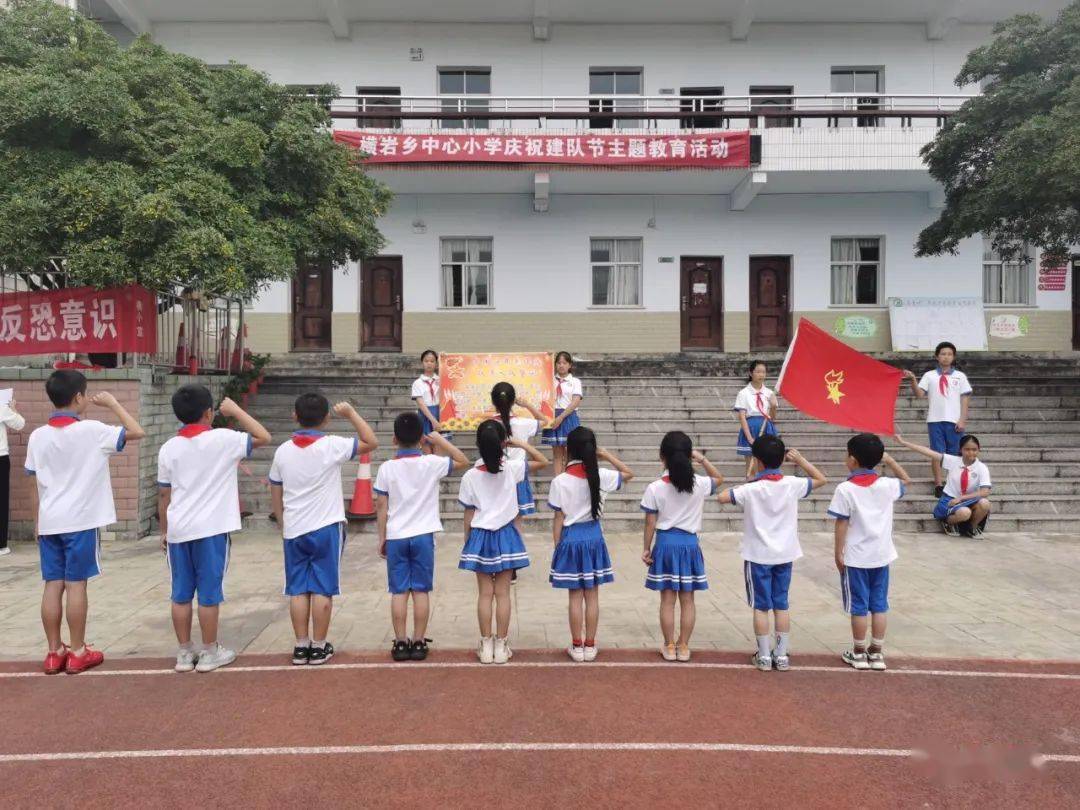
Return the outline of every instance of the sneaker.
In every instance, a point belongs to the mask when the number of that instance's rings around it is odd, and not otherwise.
[[[583,646],[583,662],[591,662],[596,660],[598,653],[598,648],[595,646]]]
[[[688,662],[691,657],[691,652],[688,645],[679,645],[677,649],[677,653],[676,657],[678,662]]]
[[[960,530],[955,524],[951,524],[944,520],[943,519],[940,523],[943,532],[948,536],[956,537],[960,535]]]
[[[292,655],[292,665],[305,665],[309,663],[310,653],[311,649],[310,646],[306,646],[296,645]]]
[[[325,642],[322,648],[312,645],[309,651],[309,665],[321,665],[331,660],[334,655],[334,648],[331,643]]]
[[[504,638],[495,638],[493,648],[493,660],[495,664],[505,664],[512,656],[512,651],[508,643],[508,639]]]
[[[979,522],[974,528],[974,537],[981,537],[985,533],[988,517],[986,517]]]
[[[566,652],[571,659],[576,662],[584,662],[584,647],[575,646],[572,644],[566,648]]]
[[[759,671],[771,671],[773,667],[773,662],[771,657],[762,657],[756,652],[752,655],[751,662]]]
[[[857,670],[866,670],[870,668],[867,654],[864,652],[856,652],[852,650],[844,650],[842,653],[842,660]]]
[[[934,489],[934,496],[940,499],[944,493],[944,485],[936,485]]]
[[[399,662],[411,660],[411,642],[407,639],[398,639],[393,642],[391,654],[394,661]]]
[[[676,645],[673,643],[662,645],[661,650],[662,657],[667,661],[676,661],[677,659]]]
[[[432,641],[430,638],[423,638],[418,640],[413,641],[410,653],[411,660],[417,661],[421,661],[426,659],[428,655],[428,643]]]
[[[85,645],[83,653],[80,657],[69,650],[66,659],[65,672],[68,674],[77,674],[97,666],[104,662],[104,654],[92,649],[90,645]]]
[[[884,656],[882,652],[872,652],[867,654],[867,658],[870,670],[883,671],[887,669],[887,668]]]
[[[199,655],[199,653],[193,648],[188,649],[180,648],[177,653],[174,670],[179,673],[184,673],[194,671]]]
[[[777,671],[785,672],[790,670],[790,657],[787,655],[778,655],[774,657],[774,666]]]
[[[959,535],[966,538],[973,538],[976,536],[971,521],[967,521],[959,525]]]
[[[3,546],[5,547],[0,547],[0,557],[6,556],[11,554],[11,548],[7,546]]]
[[[67,660],[69,653],[69,649],[66,645],[62,645],[59,652],[50,651],[47,655],[44,662],[44,672],[49,675],[61,673],[65,670]]]
[[[480,662],[484,664],[490,664],[494,662],[494,637],[482,637],[478,646],[477,653]]]
[[[196,671],[202,673],[210,672],[233,662],[236,658],[236,652],[226,648],[219,643],[210,648],[200,653],[198,662],[196,666]]]

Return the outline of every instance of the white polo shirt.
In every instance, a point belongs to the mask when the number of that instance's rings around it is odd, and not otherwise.
[[[375,494],[388,499],[388,512],[386,536],[388,540],[405,539],[442,531],[439,491],[440,480],[453,472],[454,459],[433,455],[424,455],[418,450],[398,451],[397,457],[383,462],[378,470],[374,487]]]
[[[105,424],[95,420],[79,420],[72,414],[61,412],[52,415],[50,423],[34,429],[29,438],[24,466],[27,473],[35,476],[39,498],[38,529],[39,535],[52,535],[97,529],[116,522],[116,516],[108,458],[123,449],[127,440],[123,426]],[[62,426],[58,424],[69,419],[77,420]]]
[[[7,431],[9,429],[20,431],[25,427],[25,420],[23,416],[17,413],[6,404],[0,406],[0,456],[5,456],[9,455],[9,445]]]
[[[731,489],[733,501],[744,511],[744,529],[741,547],[742,559],[758,564],[773,565],[790,562],[802,556],[798,535],[798,501],[812,494],[812,479],[781,475],[776,481],[764,476],[780,475],[777,470],[768,470],[749,483]]]
[[[749,384],[738,392],[732,411],[744,411],[747,416],[769,416],[770,408],[775,399],[775,393],[764,385],[759,389],[755,389]]]
[[[356,437],[330,436],[316,430],[298,430],[290,441],[277,448],[268,476],[271,484],[283,487],[283,537],[291,539],[346,520],[340,466],[356,457],[359,441]]]
[[[893,503],[905,495],[905,488],[900,479],[880,476],[869,470],[856,470],[848,479],[836,486],[827,514],[837,519],[848,521],[843,560],[845,565],[857,568],[878,568],[889,564],[898,557],[893,541]]]
[[[555,405],[556,409],[565,409],[571,405],[573,396],[583,397],[583,389],[580,380],[570,374],[561,379],[557,374],[554,379]]]
[[[942,374],[939,368],[925,372],[917,386],[926,393],[928,402],[927,422],[959,422],[961,415],[961,397],[970,395],[973,390],[966,375],[962,372],[952,368],[948,374]],[[940,379],[946,380],[944,394],[942,393]]]
[[[942,455],[942,467],[947,476],[943,492],[951,498],[966,496],[974,497],[980,488],[992,488],[991,477],[987,466],[980,460],[976,459],[972,465],[966,468],[968,472],[967,489],[962,489],[961,484],[965,467],[962,457],[946,454]]]
[[[551,482],[548,498],[548,507],[564,513],[564,527],[592,520],[590,491],[584,468],[580,461],[571,461],[567,467],[567,471],[555,477]],[[599,468],[601,510],[608,493],[619,490],[622,485],[622,477],[618,471],[606,468]]]
[[[516,486],[525,478],[527,464],[524,460],[504,458],[500,471],[496,473],[490,473],[482,461],[478,461],[474,467],[464,473],[459,490],[459,501],[464,508],[476,510],[471,523],[474,528],[497,530],[512,522],[519,514]]]
[[[438,406],[439,402],[440,382],[439,375],[434,375],[430,377],[422,375],[412,383],[411,396],[414,400],[421,397],[423,403],[427,406]]]
[[[690,493],[679,492],[669,479],[666,470],[664,476],[648,485],[641,501],[641,511],[657,515],[657,529],[666,530],[674,528],[695,534],[700,531],[705,500],[716,493],[715,483],[710,477],[702,475],[694,475],[694,488]]]
[[[161,446],[158,463],[158,486],[171,489],[172,494],[167,513],[167,542],[180,543],[238,531],[242,528],[240,512],[237,469],[239,462],[251,455],[253,444],[250,434],[229,429],[209,429],[197,431],[200,426],[188,425]]]
[[[538,420],[531,418],[511,416],[510,421],[511,436],[526,443],[540,431],[540,424]],[[510,446],[506,448],[506,457],[517,460],[525,460],[528,456],[527,452],[522,448]]]

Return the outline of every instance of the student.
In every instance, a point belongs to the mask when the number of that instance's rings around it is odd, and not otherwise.
[[[981,447],[978,438],[973,435],[965,435],[959,439],[959,456],[942,453],[907,441],[899,436],[895,437],[901,445],[930,459],[943,468],[947,477],[942,493],[933,510],[933,517],[938,520],[944,532],[949,536],[981,537],[984,533],[992,506],[989,497],[993,486],[988,468],[979,458]]]
[[[834,519],[835,563],[840,574],[843,606],[851,618],[853,648],[842,653],[842,659],[856,669],[886,670],[883,652],[888,606],[889,565],[898,557],[893,541],[893,504],[904,495],[910,480],[903,468],[885,451],[881,438],[871,433],[861,433],[848,440],[845,461],[851,475],[837,486],[827,512]],[[881,462],[895,477],[881,477],[874,469]],[[870,613],[871,645],[866,647],[867,617]]]
[[[803,555],[798,537],[798,502],[828,482],[827,478],[795,449],[787,450],[780,437],[767,435],[756,438],[752,446],[754,476],[751,482],[720,492],[719,503],[736,505],[744,511],[744,529],[741,547],[747,600],[753,611],[753,626],[758,648],[750,660],[760,670],[787,671],[790,667],[789,644],[790,623],[788,594],[794,561]],[[780,468],[785,459],[801,469],[807,477],[784,476]],[[776,646],[770,651],[769,614],[772,610]]]
[[[224,601],[223,582],[230,556],[231,534],[242,529],[237,478],[238,464],[258,447],[268,445],[272,438],[265,428],[228,397],[218,406],[221,416],[235,421],[242,430],[213,429],[213,401],[210,391],[202,385],[183,385],[172,396],[172,409],[183,427],[160,448],[158,460],[159,521],[171,577],[171,618],[179,645],[175,665],[176,672],[208,672],[233,662],[237,654],[218,642],[219,605]],[[198,595],[198,616],[203,648],[196,651],[191,640],[193,617],[192,600]]]
[[[565,351],[559,351],[555,357],[555,417],[550,426],[543,430],[542,444],[553,447],[554,475],[559,476],[567,467],[567,440],[570,432],[580,425],[580,419],[576,411],[583,397],[582,383],[570,373],[573,365],[571,355]]]
[[[273,510],[277,525],[282,527],[285,574],[285,594],[290,597],[289,611],[296,639],[292,660],[293,665],[320,665],[334,657],[334,647],[327,640],[334,596],[340,594],[339,567],[345,543],[346,527],[341,475],[343,463],[378,449],[378,443],[372,429],[348,402],[340,402],[333,407],[334,415],[347,420],[357,435],[352,437],[326,435],[331,411],[328,400],[319,393],[305,393],[296,398],[293,417],[300,427],[289,441],[276,450],[269,474]]]
[[[425,638],[430,609],[429,593],[433,588],[434,560],[434,533],[442,531],[440,512],[440,481],[454,471],[468,468],[469,462],[462,452],[436,431],[424,434],[420,416],[410,411],[398,415],[394,423],[395,457],[380,464],[374,486],[376,500],[379,553],[387,562],[388,589],[391,594],[391,616],[395,637],[390,653],[394,661],[423,660],[427,657],[429,639]],[[413,637],[407,635],[408,605],[411,597],[413,605]],[[447,456],[421,454],[421,445],[427,443]]]
[[[909,370],[904,370],[904,376],[909,382],[913,394],[919,399],[928,398],[927,423],[930,447],[938,454],[960,455],[959,440],[966,430],[972,388],[965,374],[954,368],[956,349],[951,342],[941,342],[936,346],[935,355],[938,365],[935,370],[928,370],[917,383],[915,374]],[[943,493],[943,476],[941,466],[935,455],[931,462],[935,496],[940,498]]]
[[[10,464],[8,430],[21,431],[25,426],[25,420],[22,415],[18,413],[16,402],[13,398],[6,404],[0,406],[0,556],[5,556],[11,553],[9,546],[10,488]]]
[[[660,624],[664,639],[661,656],[668,661],[690,661],[689,641],[696,621],[694,591],[708,589],[704,560],[698,539],[705,500],[714,495],[723,478],[711,462],[693,448],[691,439],[680,430],[665,434],[660,446],[659,457],[665,468],[664,474],[646,488],[640,505],[646,516],[645,520],[643,561],[649,566],[644,587],[660,592]],[[676,598],[680,606],[680,632],[676,641],[674,626]],[[693,463],[701,464],[708,475],[694,475]]]
[[[539,432],[544,421],[544,416],[536,407],[517,397],[514,386],[507,382],[499,382],[492,388],[491,399],[497,415],[503,426],[507,436],[522,442],[526,443]],[[535,497],[529,477],[527,473],[525,479],[517,485],[517,497],[519,508],[519,517],[516,523],[518,530],[522,530],[521,516],[535,513]],[[528,454],[526,450],[514,443],[510,443],[506,450],[507,457],[512,460],[525,460]],[[531,418],[511,416],[514,405],[524,408],[531,414]]]
[[[46,394],[56,409],[45,424],[33,431],[28,440],[24,466],[27,474],[35,477],[36,486],[31,487],[32,509],[35,515],[42,577],[45,582],[40,612],[49,650],[44,663],[45,674],[77,674],[103,663],[104,655],[84,642],[88,608],[87,581],[99,575],[100,528],[117,522],[109,468],[109,457],[123,450],[127,442],[141,439],[146,435],[139,424],[110,393],[101,392],[88,399],[86,377],[75,370],[59,370],[52,373],[45,384]],[[109,425],[82,417],[90,404],[109,410],[121,425]],[[70,646],[61,641],[61,624],[66,615]]]
[[[765,386],[767,367],[763,361],[753,359],[748,368],[748,383],[737,395],[733,410],[737,414],[740,424],[736,451],[738,455],[745,458],[746,463],[745,478],[750,479],[753,459],[751,450],[754,440],[761,435],[779,435],[775,425],[775,420],[777,409],[777,399],[775,393]]]
[[[423,436],[433,432],[439,432],[448,440],[452,441],[452,433],[443,431],[439,420],[440,412],[440,380],[438,372],[439,356],[433,349],[427,349],[421,354],[422,374],[412,384],[411,395],[417,405],[418,411],[423,427]],[[423,454],[438,453],[438,446],[434,443],[422,443]]]
[[[529,566],[528,555],[520,533],[515,524],[519,516],[517,489],[531,471],[541,470],[549,463],[540,451],[520,439],[510,438],[509,445],[527,454],[528,461],[507,456],[507,434],[501,421],[486,420],[478,426],[475,442],[482,458],[462,476],[458,499],[465,510],[464,519],[465,542],[459,559],[459,568],[475,572],[478,590],[477,614],[481,634],[477,654],[482,663],[505,664],[513,654],[507,641],[511,615],[510,586],[512,571]],[[493,602],[496,631],[492,633]]]
[[[554,478],[549,491],[548,504],[555,512],[553,523],[554,550],[549,580],[553,587],[568,589],[568,610],[571,638],[567,653],[574,662],[593,661],[597,656],[596,635],[599,616],[598,586],[614,580],[611,560],[602,531],[601,516],[606,495],[619,489],[634,477],[632,470],[610,452],[598,447],[593,430],[580,426],[569,433],[566,444],[569,460],[566,471]],[[615,469],[602,469],[597,465],[601,459],[610,463]]]

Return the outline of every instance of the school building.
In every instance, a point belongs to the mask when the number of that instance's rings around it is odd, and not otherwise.
[[[122,40],[146,32],[162,45],[218,65],[241,63],[297,88],[333,82],[343,94],[332,106],[336,131],[351,132],[376,156],[367,171],[394,190],[395,201],[379,222],[388,243],[379,257],[345,267],[302,267],[294,284],[276,284],[257,299],[248,315],[253,349],[266,352],[315,352],[568,349],[576,353],[740,352],[784,348],[799,317],[808,317],[866,352],[891,349],[888,299],[900,297],[976,298],[983,303],[991,350],[1056,351],[1080,347],[1079,260],[1058,268],[1031,261],[1002,261],[979,236],[963,242],[957,254],[917,259],[913,248],[918,232],[938,216],[944,196],[918,155],[949,115],[980,88],[953,85],[967,52],[990,39],[994,22],[1025,11],[1055,16],[1065,0],[667,0],[661,4],[639,0],[264,0],[80,0],[79,5]],[[679,160],[687,155],[706,156],[721,141],[746,149],[745,159],[722,167]],[[575,149],[581,159],[562,162]]]

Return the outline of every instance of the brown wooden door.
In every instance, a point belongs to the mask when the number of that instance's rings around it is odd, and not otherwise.
[[[1080,350],[1080,256],[1074,256],[1072,262],[1072,305],[1073,339],[1072,344],[1074,349]]]
[[[361,348],[365,351],[400,351],[402,331],[402,258],[385,256],[364,260],[362,267],[361,292]]]
[[[790,319],[789,301],[790,257],[750,257],[750,349],[782,349],[787,347],[789,341]]]
[[[717,257],[709,258],[683,257],[681,261],[681,285],[680,298],[681,320],[681,346],[683,350],[721,350],[723,325],[722,280],[722,259]]]
[[[331,347],[331,336],[333,273],[330,264],[301,263],[293,282],[293,350],[298,351],[328,351]]]

